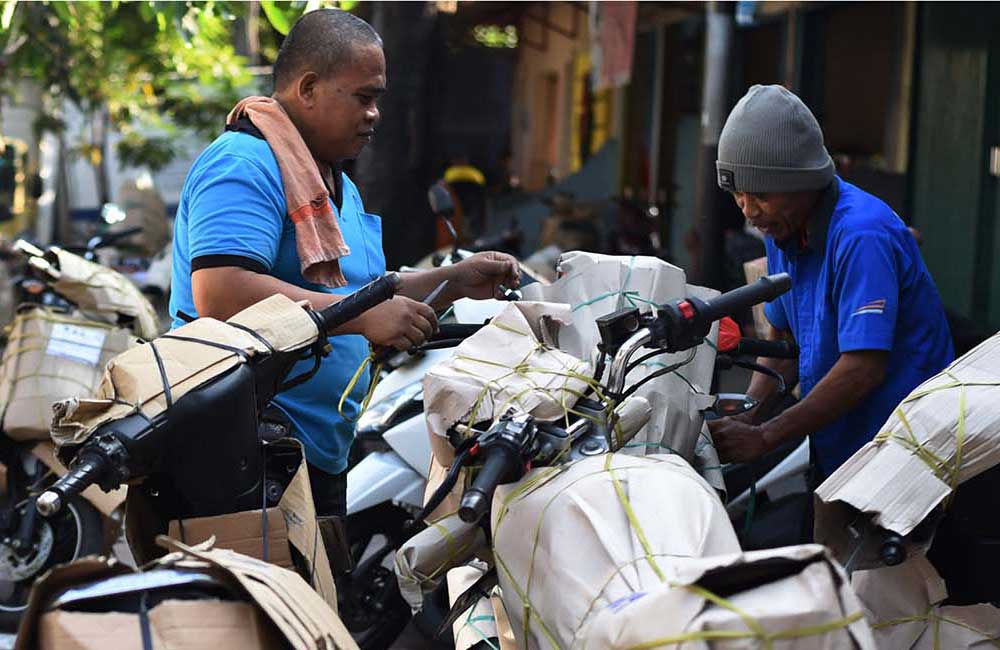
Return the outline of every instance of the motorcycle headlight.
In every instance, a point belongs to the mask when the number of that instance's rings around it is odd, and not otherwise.
[[[402,420],[421,412],[423,408],[422,399],[422,383],[418,381],[401,388],[391,393],[376,403],[372,404],[358,420],[356,433],[358,437],[369,436],[379,436],[387,430]]]

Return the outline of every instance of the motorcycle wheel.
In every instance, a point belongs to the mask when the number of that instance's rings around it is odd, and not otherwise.
[[[381,565],[375,567],[364,576],[347,575],[338,581],[338,605],[340,617],[362,650],[385,650],[397,639],[411,618],[410,608],[400,594],[394,571]],[[387,544],[391,545],[390,559],[404,541],[403,529],[410,516],[405,510],[385,503],[347,518],[347,531],[353,563],[356,567],[368,550],[375,551]]]
[[[0,577],[0,630],[11,632],[15,631],[27,606],[28,596],[35,580],[55,565],[67,563],[86,556],[100,554],[104,549],[104,528],[101,514],[85,500],[79,497],[74,497],[67,501],[62,511],[50,520],[39,517],[32,553],[26,556],[20,555],[7,544],[0,543],[0,574],[6,577]]]

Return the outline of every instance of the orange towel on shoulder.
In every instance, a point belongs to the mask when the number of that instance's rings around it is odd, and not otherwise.
[[[347,284],[339,263],[339,258],[349,255],[350,251],[344,240],[328,197],[328,191],[321,175],[319,163],[315,160],[301,136],[282,106],[273,97],[251,96],[240,101],[227,116],[227,124],[231,124],[244,115],[261,131],[275,155],[282,177],[288,213],[295,227],[298,254],[302,275],[307,281],[331,287],[341,287]]]

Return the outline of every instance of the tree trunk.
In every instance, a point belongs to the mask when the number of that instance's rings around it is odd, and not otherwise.
[[[367,210],[382,217],[383,244],[389,269],[417,261],[432,250],[436,226],[427,202],[427,189],[441,171],[431,167],[441,143],[433,131],[437,99],[432,78],[436,49],[445,46],[437,15],[430,2],[408,2],[404,3],[373,3],[372,23],[383,39],[387,65],[388,91],[379,104],[381,119],[372,142],[357,160],[352,176],[360,188]]]
[[[108,132],[110,125],[110,119],[106,109],[102,108],[92,117],[92,145],[96,148],[98,153],[96,161],[91,157],[91,163],[94,168],[97,185],[99,208],[111,202],[110,182],[108,173],[107,154]]]

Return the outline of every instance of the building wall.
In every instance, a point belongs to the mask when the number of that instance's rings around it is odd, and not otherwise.
[[[519,24],[519,48],[515,79],[512,147],[514,166],[526,190],[536,190],[545,186],[546,178],[551,170],[559,178],[571,172],[571,151],[570,147],[573,91],[572,81],[577,57],[588,53],[589,35],[585,10],[566,2],[532,4]],[[531,17],[543,18],[549,23],[557,26],[559,30],[550,29]],[[576,28],[575,37],[570,37],[560,31],[572,32]]]

